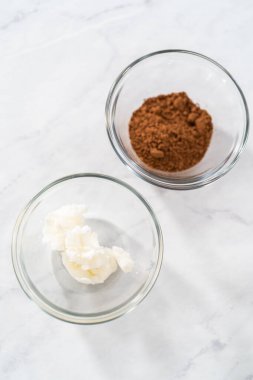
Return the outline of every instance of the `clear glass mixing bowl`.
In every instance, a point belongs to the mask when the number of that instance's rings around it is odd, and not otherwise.
[[[115,151],[121,160],[140,177],[145,180],[159,186],[172,189],[193,189],[210,183],[227,173],[234,165],[246,142],[249,126],[249,115],[246,100],[240,88],[228,71],[215,61],[198,53],[182,50],[165,50],[152,53],[142,57],[132,63],[118,76],[109,93],[106,104],[106,115],[108,136]],[[146,98],[180,91],[185,91],[191,99],[209,112],[213,120],[214,130],[211,142],[207,152],[202,160],[195,166],[182,172],[170,173],[151,169],[141,161],[132,148],[129,136],[128,124],[134,110],[138,108]]]
[[[139,193],[124,182],[111,177],[95,174],[78,174],[60,179],[49,185],[32,199],[18,218],[13,235],[12,254],[14,269],[21,286],[28,296],[39,306],[50,315],[69,322],[84,324],[104,322],[118,317],[131,310],[139,304],[150,291],[156,280],[161,267],[163,251],[163,241],[160,226],[152,209]],[[134,270],[130,273],[124,273],[118,270],[107,279],[104,284],[94,285],[85,285],[78,282],[69,275],[62,263],[60,254],[52,251],[42,243],[42,231],[45,218],[48,213],[66,204],[84,204],[88,206],[87,222],[98,234],[101,245],[110,247],[114,245],[119,246],[128,251],[135,262]]]

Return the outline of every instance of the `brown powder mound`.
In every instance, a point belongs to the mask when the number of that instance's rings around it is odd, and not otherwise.
[[[168,94],[146,99],[140,108],[133,112],[129,125],[129,129],[131,144],[136,153],[143,162],[152,168],[164,171],[173,172],[185,170],[195,165],[202,159],[208,148],[212,134],[213,126],[211,117],[206,110],[202,110],[198,105],[194,104],[185,92]]]

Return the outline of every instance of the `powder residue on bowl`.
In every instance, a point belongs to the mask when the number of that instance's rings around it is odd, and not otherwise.
[[[154,169],[170,172],[175,172],[185,170],[197,164],[204,156],[208,148],[211,139],[213,128],[212,119],[208,112],[202,109],[189,98],[185,92],[167,94],[146,99],[139,109],[133,112],[129,125],[129,131],[131,143],[134,150],[138,156],[145,164]]]

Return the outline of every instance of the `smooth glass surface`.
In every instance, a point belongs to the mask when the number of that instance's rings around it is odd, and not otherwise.
[[[235,163],[245,143],[248,133],[249,119],[247,105],[242,92],[232,77],[224,68],[214,61],[202,55],[190,51],[168,50],[153,53],[143,57],[129,65],[119,76],[115,82],[108,96],[106,107],[107,129],[110,140],[120,159],[142,178],[159,186],[175,189],[189,189],[202,186],[213,181],[226,173]],[[175,173],[163,172],[150,168],[140,160],[132,148],[129,136],[128,124],[134,110],[138,108],[146,98],[180,91],[185,91],[191,99],[209,112],[213,119],[214,129],[212,139],[206,155],[197,165],[184,171]]]
[[[126,184],[113,178],[94,174],[81,174],[76,176],[66,177],[53,183],[39,193],[28,205],[17,222],[13,238],[13,261],[16,274],[24,290],[43,309],[54,316],[67,321],[79,323],[94,323],[101,322],[115,318],[132,309],[142,300],[152,287],[158,275],[161,265],[163,248],[161,230],[154,214],[150,207],[146,202],[136,191]],[[64,205],[80,203],[88,206],[87,222],[97,233],[101,244],[110,247],[114,245],[122,247],[130,253],[135,262],[134,271],[126,275],[119,269],[102,284],[92,286],[79,283],[71,277],[63,265],[60,254],[52,251],[42,243],[42,231],[45,218],[48,213]]]

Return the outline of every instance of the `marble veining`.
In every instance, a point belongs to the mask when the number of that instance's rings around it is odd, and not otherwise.
[[[239,2],[235,0],[204,2],[200,0],[145,0],[70,1],[64,0],[15,0],[0,2],[0,159],[1,165],[0,186],[1,238],[0,269],[0,379],[9,380],[101,379],[222,380],[253,380],[253,337],[252,320],[253,306],[252,245],[253,204],[252,199],[253,177],[253,143],[250,135],[246,150],[231,172],[212,185],[194,191],[178,192],[156,188],[135,177],[118,159],[110,146],[105,129],[104,104],[111,84],[122,69],[134,59],[151,51],[169,48],[182,48],[198,51],[213,58],[222,64],[234,75],[244,92],[251,112],[253,99],[252,70],[253,49],[250,39],[252,32],[253,3],[249,0]],[[156,285],[145,301],[130,314],[107,324],[86,327],[63,323],[45,314],[23,294],[13,272],[10,253],[11,234],[18,213],[30,198],[49,182],[66,175],[86,171],[110,174],[124,180],[140,191],[153,207],[160,221],[164,235],[165,251],[163,267]]]

